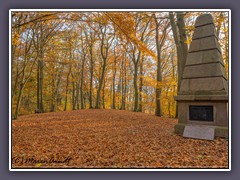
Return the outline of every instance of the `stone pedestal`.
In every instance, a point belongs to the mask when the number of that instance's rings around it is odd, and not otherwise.
[[[215,129],[215,136],[224,137],[228,137],[228,84],[226,76],[225,69],[218,40],[216,36],[216,32],[214,22],[212,16],[209,14],[205,14],[198,17],[195,24],[195,29],[183,73],[180,88],[178,94],[175,98],[178,103],[178,123],[175,127],[175,132],[179,134],[183,134],[186,125],[207,126]]]

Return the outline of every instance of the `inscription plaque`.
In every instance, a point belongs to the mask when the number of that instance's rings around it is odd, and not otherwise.
[[[187,127],[186,125],[183,133],[183,137],[193,138],[200,139],[213,140],[214,138],[215,132],[215,128],[210,126],[195,126],[197,125],[193,126],[187,125]]]
[[[213,106],[198,106],[190,105],[189,108],[189,120],[196,121],[213,121]]]

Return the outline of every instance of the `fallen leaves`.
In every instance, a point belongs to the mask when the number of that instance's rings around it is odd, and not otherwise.
[[[228,140],[221,138],[217,138],[213,141],[201,140],[184,138],[173,133],[174,126],[178,121],[174,119],[161,118],[151,115],[137,112],[132,112],[120,110],[92,110],[80,110],[22,116],[17,120],[12,121],[12,158],[22,158],[22,161],[12,161],[13,168],[27,167],[48,168],[66,167],[75,168],[228,168]],[[28,158],[33,158],[42,162],[36,164],[23,161]],[[64,158],[71,158],[66,165]],[[55,161],[48,162],[46,161],[55,157]],[[56,160],[61,160],[58,164]]]

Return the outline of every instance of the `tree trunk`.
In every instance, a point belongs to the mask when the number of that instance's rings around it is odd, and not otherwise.
[[[107,59],[103,59],[103,64],[101,74],[99,85],[97,92],[97,96],[95,108],[98,109],[100,108],[100,95],[103,84],[105,73],[106,63]]]
[[[103,83],[102,94],[102,106],[104,110],[105,108],[105,79]]]
[[[66,87],[65,98],[65,102],[64,111],[68,110],[67,109],[68,97],[68,93],[69,79],[71,71],[71,64],[69,70],[69,71],[67,75],[67,80]]]
[[[138,110],[138,101],[139,100],[138,97],[139,99],[138,95],[139,97],[138,90],[137,78],[138,76],[137,75],[138,71],[138,67],[137,63],[134,63],[134,110],[132,111],[137,112]]]
[[[23,90],[23,85],[21,82],[20,86],[19,95],[18,96],[17,103],[14,115],[13,119],[17,119],[19,112],[20,104],[22,96]]]
[[[121,68],[121,92],[122,96],[121,103],[121,108],[119,109],[125,110],[126,108],[125,104],[126,98],[126,72],[127,74],[126,69],[126,57],[124,57],[123,61],[122,59]]]
[[[55,110],[55,104],[56,100],[55,95],[56,97],[55,92],[56,94],[55,78],[53,74],[52,76],[51,85],[51,94],[52,92],[51,97],[50,112],[54,112]]]
[[[142,112],[143,110],[143,106],[142,108],[143,102],[142,101],[143,87],[143,67],[144,57],[142,57],[142,59],[140,63],[140,76],[139,91],[139,110],[137,111]]]
[[[43,66],[44,68],[43,59],[43,47],[40,47],[39,60],[38,59],[37,75],[37,112],[40,113],[44,113],[43,96]]]
[[[116,97],[115,88],[115,83],[116,69],[116,58],[114,58],[113,71],[113,80],[112,84],[113,88],[112,89],[113,93],[112,102],[112,109],[116,109],[116,103],[115,105],[116,101]]]
[[[93,86],[93,78],[94,66],[92,50],[92,45],[90,48],[90,86],[89,99],[90,107],[88,108],[92,109],[93,107],[93,96],[92,98],[93,94],[92,96]]]
[[[174,17],[173,12],[170,12],[169,15],[171,25],[175,43],[176,44],[177,56],[177,60],[178,78],[178,84],[177,86],[178,92],[180,87],[183,71],[185,65],[188,49],[187,45],[185,42],[187,38],[186,39],[185,25],[184,21],[184,17],[183,13],[177,13],[177,26],[174,19]],[[176,102],[176,119],[178,116],[178,105]]]
[[[80,106],[79,101],[80,87],[80,84],[79,79],[76,85],[76,104],[78,111],[80,108],[80,107],[79,104]],[[80,79],[79,76],[78,78]]]
[[[187,39],[186,32],[185,28],[184,15],[183,13],[177,13],[177,24],[179,32],[180,42],[179,42],[180,44],[182,57],[181,64],[181,72],[180,77],[182,78],[183,71],[185,66],[187,57],[188,49],[187,42],[186,44]],[[180,80],[181,82],[181,79]]]
[[[168,23],[167,22],[162,33],[161,39],[159,39],[159,32],[158,27],[159,29],[159,24],[157,20],[156,16],[154,16],[155,24],[155,39],[156,43],[157,57],[157,74],[156,78],[157,82],[156,87],[156,102],[155,115],[158,116],[162,116],[161,98],[161,94],[162,90],[161,86],[162,80],[162,70],[161,54],[161,50],[165,42],[166,37],[166,33],[168,25]]]
[[[72,77],[72,88],[73,86],[72,93],[72,110],[76,110],[76,102],[75,95],[76,91],[74,79],[73,73],[71,73]]]
[[[29,74],[26,77],[25,72],[27,65],[28,61],[26,59],[26,53],[25,55],[25,59],[23,67],[22,76],[20,82],[20,88],[17,101],[17,105],[15,111],[13,119],[17,119],[19,114],[20,105],[21,101],[24,88],[26,83],[30,77],[32,73],[33,69],[33,67],[37,58],[34,61],[31,66]]]
[[[81,77],[80,92],[81,105],[81,109],[84,109],[84,101],[83,103],[84,99],[84,94],[83,87],[84,79],[84,75],[85,61],[85,55],[84,55],[82,63],[82,65],[81,70],[82,68],[81,73]]]

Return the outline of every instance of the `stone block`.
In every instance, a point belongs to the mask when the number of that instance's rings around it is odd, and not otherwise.
[[[206,37],[211,36],[216,36],[216,32],[214,24],[207,24],[209,25],[199,27],[198,26],[195,30],[192,38],[193,40]]]
[[[185,91],[190,91],[190,79],[182,79],[180,87],[180,91],[179,89],[180,92]]]
[[[214,21],[213,18],[211,14],[205,14],[198,16],[198,18],[197,18],[195,23],[195,27],[202,26],[207,24],[211,24],[212,23],[213,25]]]
[[[182,79],[180,89],[180,91],[215,91],[228,90],[226,89],[227,81],[222,77],[208,77],[210,78],[205,78],[187,79]]]
[[[183,77],[184,79],[189,78],[195,78],[206,77],[223,76],[226,80],[226,74],[223,66],[219,63],[212,63],[210,64],[200,64],[192,66],[185,66],[183,74]]]
[[[200,38],[202,39],[197,39],[193,40],[191,44],[189,49],[189,53],[194,52],[203,51],[207,50],[216,49],[220,52],[221,52],[219,44],[215,36],[209,36],[211,37]]]
[[[210,63],[219,62],[223,65],[224,65],[223,61],[222,56],[218,50],[217,49],[213,49],[211,50],[201,51],[189,53],[188,54],[186,62],[186,66],[191,65],[201,64]]]

